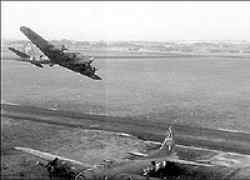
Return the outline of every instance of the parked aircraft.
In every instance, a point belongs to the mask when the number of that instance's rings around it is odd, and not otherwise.
[[[30,148],[22,147],[15,147],[15,149],[34,155],[42,159],[49,161],[47,165],[40,163],[42,166],[46,167],[49,173],[50,177],[56,177],[60,176],[67,177],[70,179],[81,180],[160,180],[163,176],[162,172],[167,172],[168,168],[173,164],[177,165],[196,166],[202,166],[209,167],[214,165],[210,164],[200,163],[192,161],[188,161],[179,159],[175,151],[175,145],[172,128],[170,127],[168,131],[168,134],[161,145],[160,148],[148,154],[136,153],[130,153],[131,156],[133,156],[133,160],[128,160],[124,162],[120,163],[116,163],[111,161],[106,161],[104,164],[92,166],[81,162],[54,155],[36,150]]]
[[[23,59],[21,60],[23,61],[27,61],[39,67],[42,67],[42,64],[50,64],[51,66],[55,64],[62,66],[76,72],[78,72],[83,75],[87,76],[95,80],[102,80],[99,76],[95,74],[96,70],[97,69],[90,64],[94,61],[94,57],[90,57],[77,52],[69,52],[63,45],[61,49],[56,47],[36,33],[29,28],[24,26],[22,26],[21,28],[20,26],[20,31],[35,45],[41,50],[44,55],[48,57],[48,60],[44,61],[39,61],[34,58],[33,57],[28,55],[13,48],[9,48],[9,49]]]

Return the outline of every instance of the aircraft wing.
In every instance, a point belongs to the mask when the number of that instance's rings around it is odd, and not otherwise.
[[[140,157],[147,157],[149,155],[144,153],[138,152],[128,152],[129,155]]]
[[[205,163],[199,163],[194,161],[190,161],[178,159],[166,157],[165,159],[163,158],[160,159],[163,161],[172,162],[172,163],[184,165],[199,166],[208,167],[212,167],[216,165]]]
[[[133,160],[146,158],[148,155],[149,154],[145,154],[140,152],[128,152],[128,156],[127,156],[123,159],[126,159]]]
[[[82,162],[71,159],[66,158],[61,156],[55,155],[45,152],[39,151],[40,150],[35,150],[31,148],[21,147],[14,147],[15,150],[21,151],[32,155],[44,160],[48,161],[52,161],[57,158],[57,159],[65,161],[75,165],[79,165],[84,167],[85,168],[93,168],[93,166],[91,165],[86,164]]]
[[[158,161],[164,161],[171,162],[177,164],[187,165],[198,166],[204,166],[209,167],[214,166],[213,164],[203,163],[201,163],[193,161],[189,161],[178,159],[179,158],[175,155],[173,159],[173,156],[166,157],[156,158],[155,159],[150,157],[148,157],[147,158],[148,154],[144,154],[139,152],[128,152],[129,156],[125,158],[127,159],[134,160],[138,159],[136,160],[145,159],[150,159]]]

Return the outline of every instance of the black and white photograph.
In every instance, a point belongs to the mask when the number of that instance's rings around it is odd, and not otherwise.
[[[1,179],[6,180],[151,180],[250,180],[250,1],[35,1],[1,1]]]

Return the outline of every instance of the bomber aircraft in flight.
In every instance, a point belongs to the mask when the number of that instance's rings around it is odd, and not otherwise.
[[[30,29],[30,28],[24,26],[20,27],[20,31],[35,45],[41,50],[44,55],[48,57],[48,59],[42,59],[42,56],[40,56],[40,60],[35,59],[34,57],[27,54],[23,52],[21,52],[11,47],[8,48],[22,59],[19,60],[29,62],[39,67],[43,67],[42,64],[48,64],[52,66],[56,64],[62,66],[71,70],[79,73],[95,80],[102,80],[100,79],[102,78],[95,74],[96,70],[97,69],[90,64],[94,61],[94,57],[87,56],[77,52],[68,51],[64,46],[62,48],[58,48],[43,38],[35,32]]]
[[[40,158],[49,162],[47,163],[49,164],[37,163],[47,168],[50,178],[55,177],[63,177],[68,179],[81,180],[158,180],[163,179],[162,172],[168,172],[169,165],[173,165],[197,166],[210,167],[215,165],[210,164],[184,160],[179,159],[175,151],[175,145],[172,128],[170,127],[167,133],[168,134],[162,143],[159,149],[154,150],[147,154],[137,153],[129,153],[131,158],[127,161],[118,163],[107,161],[103,164],[92,166],[94,165],[89,165],[82,162],[69,159],[37,150],[29,148],[23,147],[15,147],[15,149],[31,154]]]

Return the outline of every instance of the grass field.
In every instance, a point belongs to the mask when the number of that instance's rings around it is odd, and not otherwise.
[[[43,163],[47,163],[44,161],[31,155],[16,151],[12,148],[15,146],[29,147],[80,161],[92,165],[103,163],[104,159],[116,160],[116,162],[124,161],[123,158],[127,157],[127,152],[134,150],[141,150],[145,148],[143,141],[132,137],[123,137],[111,132],[98,131],[92,130],[84,130],[76,128],[72,128],[46,124],[41,124],[30,122],[21,121],[5,118],[1,118],[1,124],[4,128],[1,133],[2,137],[1,156],[1,179],[21,179],[26,180],[39,179],[48,180],[49,178],[48,174],[45,168],[35,165],[37,161],[41,161]]]
[[[250,61],[247,59],[236,58],[194,57],[169,57],[167,58],[144,59],[96,60],[95,63],[99,70],[98,74],[103,77],[103,81],[94,81],[71,71],[57,66],[40,69],[32,65],[13,61],[1,61],[2,75],[2,103],[12,103],[80,112],[95,114],[105,114],[117,116],[138,116],[150,121],[165,121],[203,127],[250,131]]]

